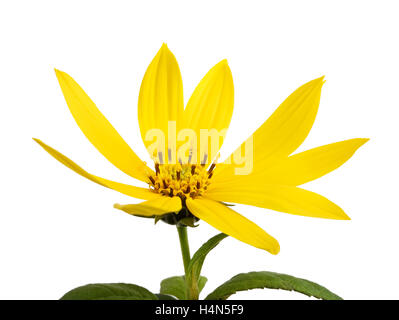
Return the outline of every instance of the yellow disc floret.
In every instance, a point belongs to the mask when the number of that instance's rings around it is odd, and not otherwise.
[[[174,196],[178,196],[185,200],[188,197],[194,198],[202,195],[207,189],[211,179],[213,166],[208,171],[203,165],[187,164],[157,164],[155,166],[156,173],[148,178],[151,180],[150,187],[153,191],[163,195],[172,197]]]

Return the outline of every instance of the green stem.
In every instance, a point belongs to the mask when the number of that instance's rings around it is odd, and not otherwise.
[[[187,274],[187,271],[190,260],[191,259],[187,233],[187,227],[185,226],[177,225],[177,229],[179,237],[182,256],[184,267],[185,274]]]

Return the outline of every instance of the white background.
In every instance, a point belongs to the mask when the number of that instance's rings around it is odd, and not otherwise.
[[[37,137],[64,153],[92,173],[123,182],[136,183],[115,168],[92,147],[76,125],[68,110],[53,71],[54,67],[67,72],[77,80],[119,132],[138,154],[148,159],[140,138],[137,120],[137,97],[142,77],[149,63],[164,41],[178,58],[183,77],[185,102],[203,75],[221,59],[227,58],[233,74],[235,85],[235,111],[223,150],[226,155],[264,121],[285,98],[300,85],[322,75],[326,75],[319,113],[310,135],[298,151],[349,138],[362,137],[372,138],[342,168],[304,187],[324,195],[341,206],[353,220],[349,221],[333,221],[295,216],[247,206],[236,205],[235,209],[254,221],[279,240],[282,253],[274,256],[230,238],[223,241],[206,260],[203,273],[210,279],[203,293],[208,293],[219,284],[240,272],[267,270],[286,273],[316,281],[347,299],[397,299],[399,230],[398,193],[398,57],[398,6],[396,1],[87,1],[0,1],[0,16],[1,197],[0,206],[0,299],[57,299],[73,287],[94,282],[129,282],[139,284],[157,292],[161,278],[183,273],[176,230],[171,226],[133,217],[112,208],[114,203],[134,203],[138,201],[97,185],[77,175],[53,159],[30,139]],[[268,290],[258,290],[237,294],[236,299],[289,299],[308,298],[296,293]],[[203,221],[197,229],[189,230],[192,250],[218,232]]]

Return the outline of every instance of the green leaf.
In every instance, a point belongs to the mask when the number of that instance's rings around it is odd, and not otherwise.
[[[146,289],[142,287],[132,284],[120,283],[116,283],[104,284],[101,283],[97,284],[89,284],[84,286],[78,287],[70,291],[63,296],[60,300],[158,300],[157,296],[152,293]]]
[[[220,243],[220,241],[227,237],[227,235],[222,233],[211,238],[198,249],[191,259],[186,272],[187,294],[187,298],[191,300],[197,300],[200,292],[200,285],[199,278],[204,261],[208,253]]]
[[[186,285],[184,276],[176,276],[168,278],[167,278],[161,281],[160,293],[174,296],[180,300],[185,300],[186,298]]]
[[[238,291],[243,291],[253,289],[260,289],[264,288],[275,289],[279,289],[299,292],[308,296],[312,296],[320,299],[329,300],[343,300],[341,298],[325,288],[313,282],[287,275],[271,272],[262,271],[260,272],[254,272],[238,274],[217,288],[204,299],[207,300],[225,300],[230,296]]]
[[[171,295],[179,299],[180,300],[186,300],[187,298],[187,289],[186,285],[185,278],[184,276],[176,276],[168,278],[162,280],[161,284],[160,293],[166,295]],[[198,282],[198,286],[199,292],[200,293],[204,287],[207,281],[207,278],[201,276]]]
[[[198,286],[199,292],[200,294],[203,289],[208,280],[206,277],[202,276],[201,275],[198,282]]]
[[[197,279],[198,279],[205,259],[208,253],[217,246],[220,242],[222,240],[227,237],[227,235],[222,233],[220,233],[210,239],[199,248],[193,256],[188,266],[187,271],[187,275],[190,282],[190,278]]]
[[[176,298],[170,295],[164,294],[155,294],[158,298],[160,300],[177,300]]]

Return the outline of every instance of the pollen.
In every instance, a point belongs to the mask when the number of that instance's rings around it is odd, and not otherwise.
[[[202,195],[207,189],[211,181],[212,172],[214,165],[207,170],[204,165],[186,164],[161,164],[155,163],[155,174],[149,176],[150,183],[150,189],[165,196],[178,196],[183,199],[189,198],[195,198]]]

